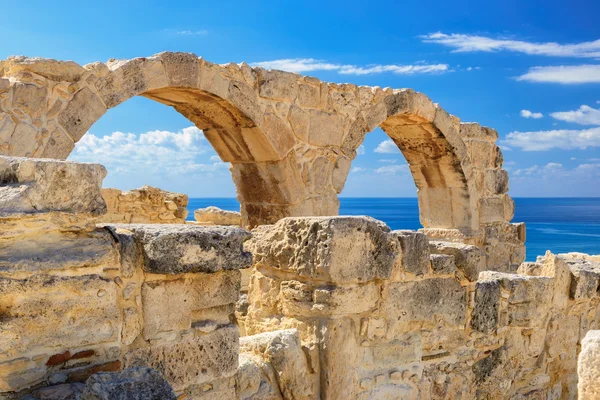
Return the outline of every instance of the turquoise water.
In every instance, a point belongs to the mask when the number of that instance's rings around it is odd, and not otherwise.
[[[527,261],[534,261],[537,255],[543,255],[547,249],[557,253],[573,251],[600,255],[600,198],[516,198],[515,222],[525,222],[527,227]],[[421,227],[418,217],[417,198],[341,198],[340,215],[368,215],[383,221],[393,229],[417,229]],[[226,210],[239,211],[239,204],[235,198],[191,198],[188,205],[189,213],[188,219],[193,220],[193,210],[213,205]]]

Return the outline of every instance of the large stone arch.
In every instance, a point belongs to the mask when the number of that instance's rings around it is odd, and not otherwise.
[[[519,245],[511,221],[514,207],[509,195],[507,174],[502,168],[502,155],[496,144],[496,131],[474,124],[463,124],[425,96],[414,91],[329,83],[292,73],[252,68],[245,63],[217,65],[191,54],[166,52],[151,57],[91,64],[82,67],[74,62],[12,57],[0,62],[0,153],[13,156],[66,158],[76,143],[106,111],[135,96],[143,96],[173,107],[201,129],[222,159],[232,163],[232,173],[246,226],[271,223],[285,216],[337,215],[339,207],[338,194],[342,191],[353,159],[366,134],[379,126],[394,140],[407,159],[418,190],[421,221],[429,237],[467,242],[483,247],[511,242],[502,256],[504,265],[513,248]]]

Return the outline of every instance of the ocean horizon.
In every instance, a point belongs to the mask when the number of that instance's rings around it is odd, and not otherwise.
[[[577,252],[592,254],[600,254],[600,198],[593,197],[573,198],[562,197],[544,198],[518,198],[513,198],[515,202],[515,216],[512,222],[524,222],[527,228],[526,245],[526,261],[534,261],[538,255],[543,255],[548,249],[554,253]],[[407,229],[416,230],[423,227],[419,221],[417,197],[380,197],[374,198],[340,197],[340,215],[367,215],[384,222],[392,229]],[[194,220],[193,213],[195,209],[213,206],[226,210],[239,211],[240,206],[236,198],[222,198],[190,198],[188,205],[188,220]]]

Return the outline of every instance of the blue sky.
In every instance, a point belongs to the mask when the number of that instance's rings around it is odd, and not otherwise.
[[[192,52],[216,63],[240,62],[286,69],[331,81],[398,88],[409,87],[422,92],[463,121],[475,121],[499,130],[512,196],[600,196],[600,1],[497,2],[493,4],[478,2],[307,1],[301,2],[263,1],[244,2],[220,1],[136,2],[29,1],[4,3],[0,59],[19,54],[71,60],[81,63],[151,55],[165,50]],[[103,163],[110,171],[104,185],[129,189],[146,183],[198,197],[233,197],[235,193],[227,165],[221,162],[199,130],[172,109],[143,98],[134,98],[110,111],[91,128],[70,159]],[[362,153],[355,160],[343,196],[415,196],[415,188],[402,155],[386,142],[386,135],[378,129],[367,136]]]

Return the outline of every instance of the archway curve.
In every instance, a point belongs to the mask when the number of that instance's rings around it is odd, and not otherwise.
[[[422,224],[429,229],[456,229],[465,233],[481,230],[482,223],[510,221],[512,200],[506,195],[505,172],[501,170],[501,153],[494,143],[497,136],[493,131],[475,124],[462,124],[422,94],[407,89],[397,90],[328,83],[291,73],[252,68],[246,64],[216,65],[188,53],[162,53],[151,57],[91,64],[82,67],[72,62],[14,57],[0,62],[0,153],[32,157],[66,158],[75,144],[107,110],[135,96],[144,96],[173,107],[203,130],[221,158],[232,163],[232,173],[248,227],[271,222],[285,216],[318,215],[337,215],[339,203],[337,197],[343,188],[352,160],[366,133],[379,126],[393,139],[405,155],[417,186]]]

